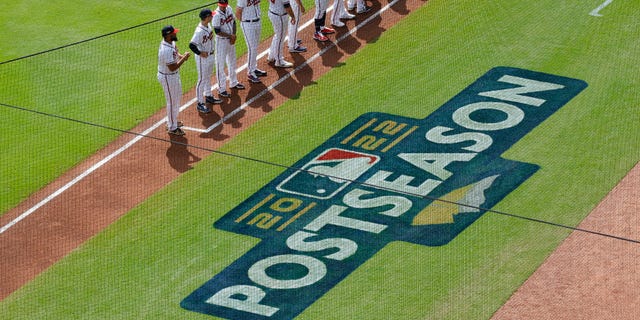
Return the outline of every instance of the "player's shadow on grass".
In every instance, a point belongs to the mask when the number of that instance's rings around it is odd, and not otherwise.
[[[274,87],[274,91],[275,90],[288,99],[290,99],[298,94],[302,90],[302,85],[296,80],[295,75],[302,72],[309,72],[309,70],[299,70],[292,75],[288,74],[302,63],[296,60],[295,59],[293,63],[295,65],[291,68],[285,68],[273,67],[273,72],[277,73],[277,81],[282,81],[278,85]]]
[[[222,116],[224,120],[224,124],[230,124],[234,128],[239,128],[243,126],[240,120],[246,113],[245,109],[240,110],[236,110],[241,107],[243,103],[240,94],[244,95],[244,91],[247,89],[239,90],[233,89],[228,91],[232,94],[230,98],[223,99],[223,103],[221,104]]]
[[[176,137],[172,137],[170,145],[166,152],[166,156],[171,167],[178,172],[182,173],[192,169],[192,164],[197,162],[201,160],[201,158],[197,156],[190,151],[187,146],[188,141],[185,137],[180,136]]]
[[[361,46],[361,44],[354,36],[350,34],[343,38],[337,45],[340,49],[350,55],[354,54]],[[339,32],[337,37],[341,37],[348,32],[348,29],[345,33],[344,31]]]
[[[327,50],[321,55],[322,63],[323,65],[329,67],[334,67],[338,66],[339,60],[344,57],[344,53],[340,50],[338,50],[338,46],[334,43],[330,43],[328,44],[319,44],[321,50]]]
[[[390,7],[390,9],[402,15],[408,15],[410,12],[407,7],[406,5],[406,1],[398,1],[397,3]],[[392,2],[392,0],[387,1],[390,2]]]
[[[200,137],[206,139],[212,139],[216,141],[223,141],[230,138],[230,136],[222,133],[223,129],[223,125],[219,125],[212,129],[211,131],[200,134]]]
[[[371,19],[365,26],[360,28],[355,32],[355,36],[359,39],[363,40],[367,43],[373,43],[377,41],[377,40],[386,29],[380,26],[382,19],[380,15],[379,15]],[[371,12],[376,12],[380,10],[380,4],[374,4]],[[368,18],[368,16],[361,17],[357,15],[356,22],[357,24],[364,20]]]
[[[247,97],[247,101],[255,99],[248,103],[248,107],[255,109],[260,109],[266,113],[272,111],[273,107],[271,103],[273,99],[273,95],[267,90],[267,85],[263,82],[259,83],[250,83],[248,87]],[[261,95],[257,98],[254,98],[259,95]]]
[[[292,76],[297,84],[297,87],[293,89],[295,91],[292,96],[289,96],[289,98],[293,99],[297,98],[304,87],[317,83],[313,81],[314,71],[309,65],[310,64],[305,64],[308,58],[308,57],[303,54],[292,54],[293,61],[295,68],[299,68]]]

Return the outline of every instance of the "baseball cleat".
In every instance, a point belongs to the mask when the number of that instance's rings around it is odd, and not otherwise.
[[[268,63],[270,64],[275,63],[275,58],[269,58],[268,56],[267,60],[267,64]]]
[[[254,69],[254,74],[258,77],[262,77],[267,76],[267,72],[263,70],[257,69],[255,71]]]
[[[296,48],[289,50],[289,52],[294,53],[299,53],[306,52],[307,50],[307,48],[303,46],[298,45]]]
[[[347,13],[343,15],[339,18],[345,20],[350,20],[355,19],[355,15]]]
[[[326,27],[321,27],[320,31],[321,33],[326,35],[327,34],[332,34],[336,32],[334,29]]]
[[[293,63],[286,61],[283,60],[275,64],[276,67],[283,68],[288,68],[293,67]]]
[[[248,75],[248,81],[252,83],[259,83],[262,81],[256,76],[252,75]]]
[[[205,100],[207,103],[214,104],[221,104],[222,102],[222,100],[215,98],[212,96],[205,96]]]
[[[231,97],[231,95],[226,91],[221,91],[223,92],[219,92],[219,96],[227,98]]]
[[[178,128],[174,129],[176,130],[169,130],[168,133],[173,135],[180,136],[181,136],[185,135],[184,131],[182,129]]]
[[[241,90],[245,89],[245,86],[243,84],[239,83],[234,86],[230,88],[233,88],[231,89]]]
[[[358,9],[357,14],[363,14],[369,12],[372,8],[369,6],[365,6],[362,10],[359,10]]]
[[[206,114],[211,112],[212,111],[208,108],[202,103],[198,103],[197,106],[197,110],[201,113]],[[177,126],[180,127],[180,125]]]
[[[316,32],[315,34],[314,32],[313,39],[322,42],[330,40],[329,39],[329,38],[324,35],[320,32]]]
[[[177,128],[180,128],[184,126],[184,123],[182,121],[178,121],[177,124]],[[170,131],[168,130],[169,128],[167,124],[167,126],[167,131]]]
[[[345,27],[346,26],[343,22],[339,22],[337,23],[333,23],[332,26],[339,28]]]

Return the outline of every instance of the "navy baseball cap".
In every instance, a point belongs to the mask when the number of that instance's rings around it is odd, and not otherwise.
[[[210,9],[206,8],[204,9],[202,9],[199,14],[200,19],[203,20],[208,17],[211,16],[212,16],[212,11]]]
[[[168,35],[178,33],[179,31],[179,29],[175,29],[173,26],[169,25],[162,28],[162,36],[164,37]]]

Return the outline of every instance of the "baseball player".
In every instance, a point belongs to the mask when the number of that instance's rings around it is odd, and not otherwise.
[[[288,26],[288,48],[291,53],[297,53],[306,52],[308,49],[300,44],[301,41],[297,38],[297,34],[301,15],[305,13],[306,11],[301,1],[302,0],[290,0],[290,5],[294,15],[295,19],[291,20]]]
[[[356,10],[357,15],[358,14],[363,14],[369,12],[371,9],[371,7],[366,5],[366,4],[365,0],[348,0],[347,2],[348,10],[351,11]]]
[[[331,28],[325,27],[326,21],[326,11],[328,7],[328,0],[315,0],[315,5],[316,9],[314,17],[315,31],[313,38],[318,41],[324,42],[330,40],[326,36],[327,34],[331,34],[335,33],[335,30]]]
[[[332,12],[331,18],[331,22],[332,26],[340,28],[347,26],[340,20],[342,19],[346,20],[355,19],[355,15],[350,14],[346,9],[344,0],[334,0],[333,6],[334,8]]]
[[[274,34],[267,59],[268,63],[274,63],[275,67],[286,68],[292,67],[293,64],[285,60],[283,54],[284,44],[284,40],[287,31],[288,23],[286,15],[290,15],[291,23],[296,23],[296,18],[294,15],[290,5],[289,0],[269,0],[269,12],[268,14],[274,30]]]
[[[160,45],[158,53],[158,69],[157,78],[163,88],[166,100],[167,120],[167,128],[169,133],[175,135],[182,135],[186,134],[180,128],[182,123],[177,120],[178,116],[182,93],[181,82],[179,73],[179,69],[186,60],[188,60],[191,53],[187,52],[180,54],[175,42],[178,41],[177,34],[179,30],[170,25],[162,28],[161,32],[163,39]]]
[[[213,32],[209,25],[213,16],[211,9],[202,9],[199,14],[201,21],[195,29],[193,36],[190,42],[189,47],[195,56],[198,78],[196,85],[197,109],[200,112],[205,114],[211,112],[210,106],[214,104],[220,104],[222,101],[211,96],[211,78],[215,62],[213,42]]]
[[[240,23],[244,36],[248,52],[247,64],[248,80],[253,83],[261,83],[259,77],[267,76],[266,72],[257,68],[257,58],[261,29],[260,16],[261,18],[260,0],[237,0],[236,16]]]
[[[218,0],[218,7],[213,14],[212,26],[216,35],[216,72],[218,83],[219,96],[227,98],[231,96],[227,90],[227,75],[224,69],[226,63],[229,75],[229,84],[232,89],[244,89],[245,87],[237,81],[236,66],[236,52],[235,48],[236,34],[236,24],[233,11],[228,5],[228,0]]]

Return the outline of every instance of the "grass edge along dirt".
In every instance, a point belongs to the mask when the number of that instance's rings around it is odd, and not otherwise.
[[[2,310],[15,317],[51,314],[53,318],[67,318],[74,313],[80,317],[139,318],[175,317],[198,319],[212,318],[182,310],[176,304],[189,292],[253,246],[257,240],[213,229],[210,224],[277,174],[281,170],[214,155],[136,209],[35,281],[2,303]],[[449,245],[429,250],[411,244],[395,243],[383,250],[300,315],[301,319],[376,318],[488,318],[569,232],[494,215],[486,215]],[[497,206],[500,210],[577,223],[637,161],[637,130],[625,114],[632,111],[629,94],[612,98],[613,92],[602,89],[610,76],[594,77],[603,70],[581,71],[535,58],[510,60],[521,67],[529,65],[550,73],[566,72],[571,76],[590,82],[587,90],[507,152],[508,158],[535,162],[541,165],[541,171]],[[349,69],[365,68],[375,56],[387,58],[397,52],[389,49],[400,44],[399,36],[415,29],[422,19],[451,26],[434,18],[441,14],[453,14],[462,8],[445,8],[435,0],[429,12],[425,9],[384,34],[380,40],[347,61],[347,65],[332,72],[304,91],[300,98],[274,111],[222,149],[254,156],[263,155],[269,160],[292,163],[344,125],[348,120],[373,107],[389,112],[417,117],[423,116],[469,83],[489,66],[509,59],[499,52],[492,58],[464,63],[443,45],[429,47],[427,52],[414,51],[432,59],[431,63],[418,62],[414,67],[435,71],[429,80],[419,80],[413,67],[393,72],[403,76],[404,82],[385,86],[392,94],[378,88],[382,95],[370,99],[370,83],[361,84],[359,94],[348,87],[355,85]],[[335,105],[336,113],[329,113],[331,97],[342,96],[359,97],[369,105]],[[620,123],[628,129],[623,132],[610,132],[590,116],[601,114],[610,123]],[[291,115],[300,116],[294,121],[301,127],[314,129],[308,140],[291,135],[299,129],[292,124]],[[413,86],[425,88],[433,97],[410,95],[406,83],[409,74]],[[271,136],[290,136],[289,144],[301,147],[296,150],[271,142]],[[562,189],[577,196],[578,202],[559,196]],[[604,112],[606,102],[620,107],[613,112]],[[618,74],[632,84],[639,84],[634,76]],[[215,195],[234,189],[227,200]],[[479,45],[462,44],[464,36],[459,43],[469,49],[480,49]],[[590,136],[593,131],[607,135],[606,139]],[[445,54],[454,61],[444,68]],[[388,64],[379,68],[369,67],[370,71],[387,70]],[[405,105],[417,101],[422,103],[411,109]],[[598,164],[608,164],[602,174]],[[586,140],[591,148],[581,149]],[[439,42],[449,41],[443,34]],[[105,282],[115,284],[104,289]],[[625,156],[616,161],[617,153]]]
[[[164,24],[174,24],[181,29],[178,45],[181,51],[188,50],[188,43],[197,22],[198,7],[207,3],[182,4],[178,9],[171,3],[140,3],[141,6],[119,10],[120,2],[73,4],[73,10],[58,2],[55,9],[34,2],[27,5],[14,3],[21,8],[7,9],[3,12],[28,14],[22,19],[12,14],[5,19],[11,23],[9,30],[17,29],[23,21],[31,21],[38,16],[39,27],[50,26],[52,30],[60,29],[64,36],[51,38],[46,35],[15,41],[25,45],[21,52],[27,54],[27,58],[6,62],[20,57],[7,55],[7,60],[0,61],[0,78],[9,85],[0,88],[0,100],[5,127],[20,127],[11,134],[0,137],[0,144],[5,147],[0,156],[0,161],[7,164],[0,169],[0,180],[7,182],[0,190],[0,216],[37,191],[117,138],[123,131],[133,127],[163,108],[164,97],[155,77],[157,61],[157,47],[160,41],[159,30]],[[192,59],[181,71],[184,92],[195,86],[196,68]],[[269,19],[263,19],[262,40],[273,34]],[[236,46],[239,57],[247,51],[244,39],[239,39]],[[53,117],[46,114],[86,122],[89,126]],[[165,17],[171,17],[154,22],[153,17]],[[312,6],[312,1],[304,0],[306,7]],[[97,128],[91,123],[115,129]],[[85,14],[95,10],[99,16]],[[67,23],[59,16],[69,16]],[[266,12],[267,2],[263,2],[263,11]],[[6,41],[7,48],[15,48]],[[239,38],[244,37],[239,29]],[[150,22],[142,21],[145,16]],[[27,24],[22,28],[32,28]],[[35,110],[37,114],[25,110]]]

